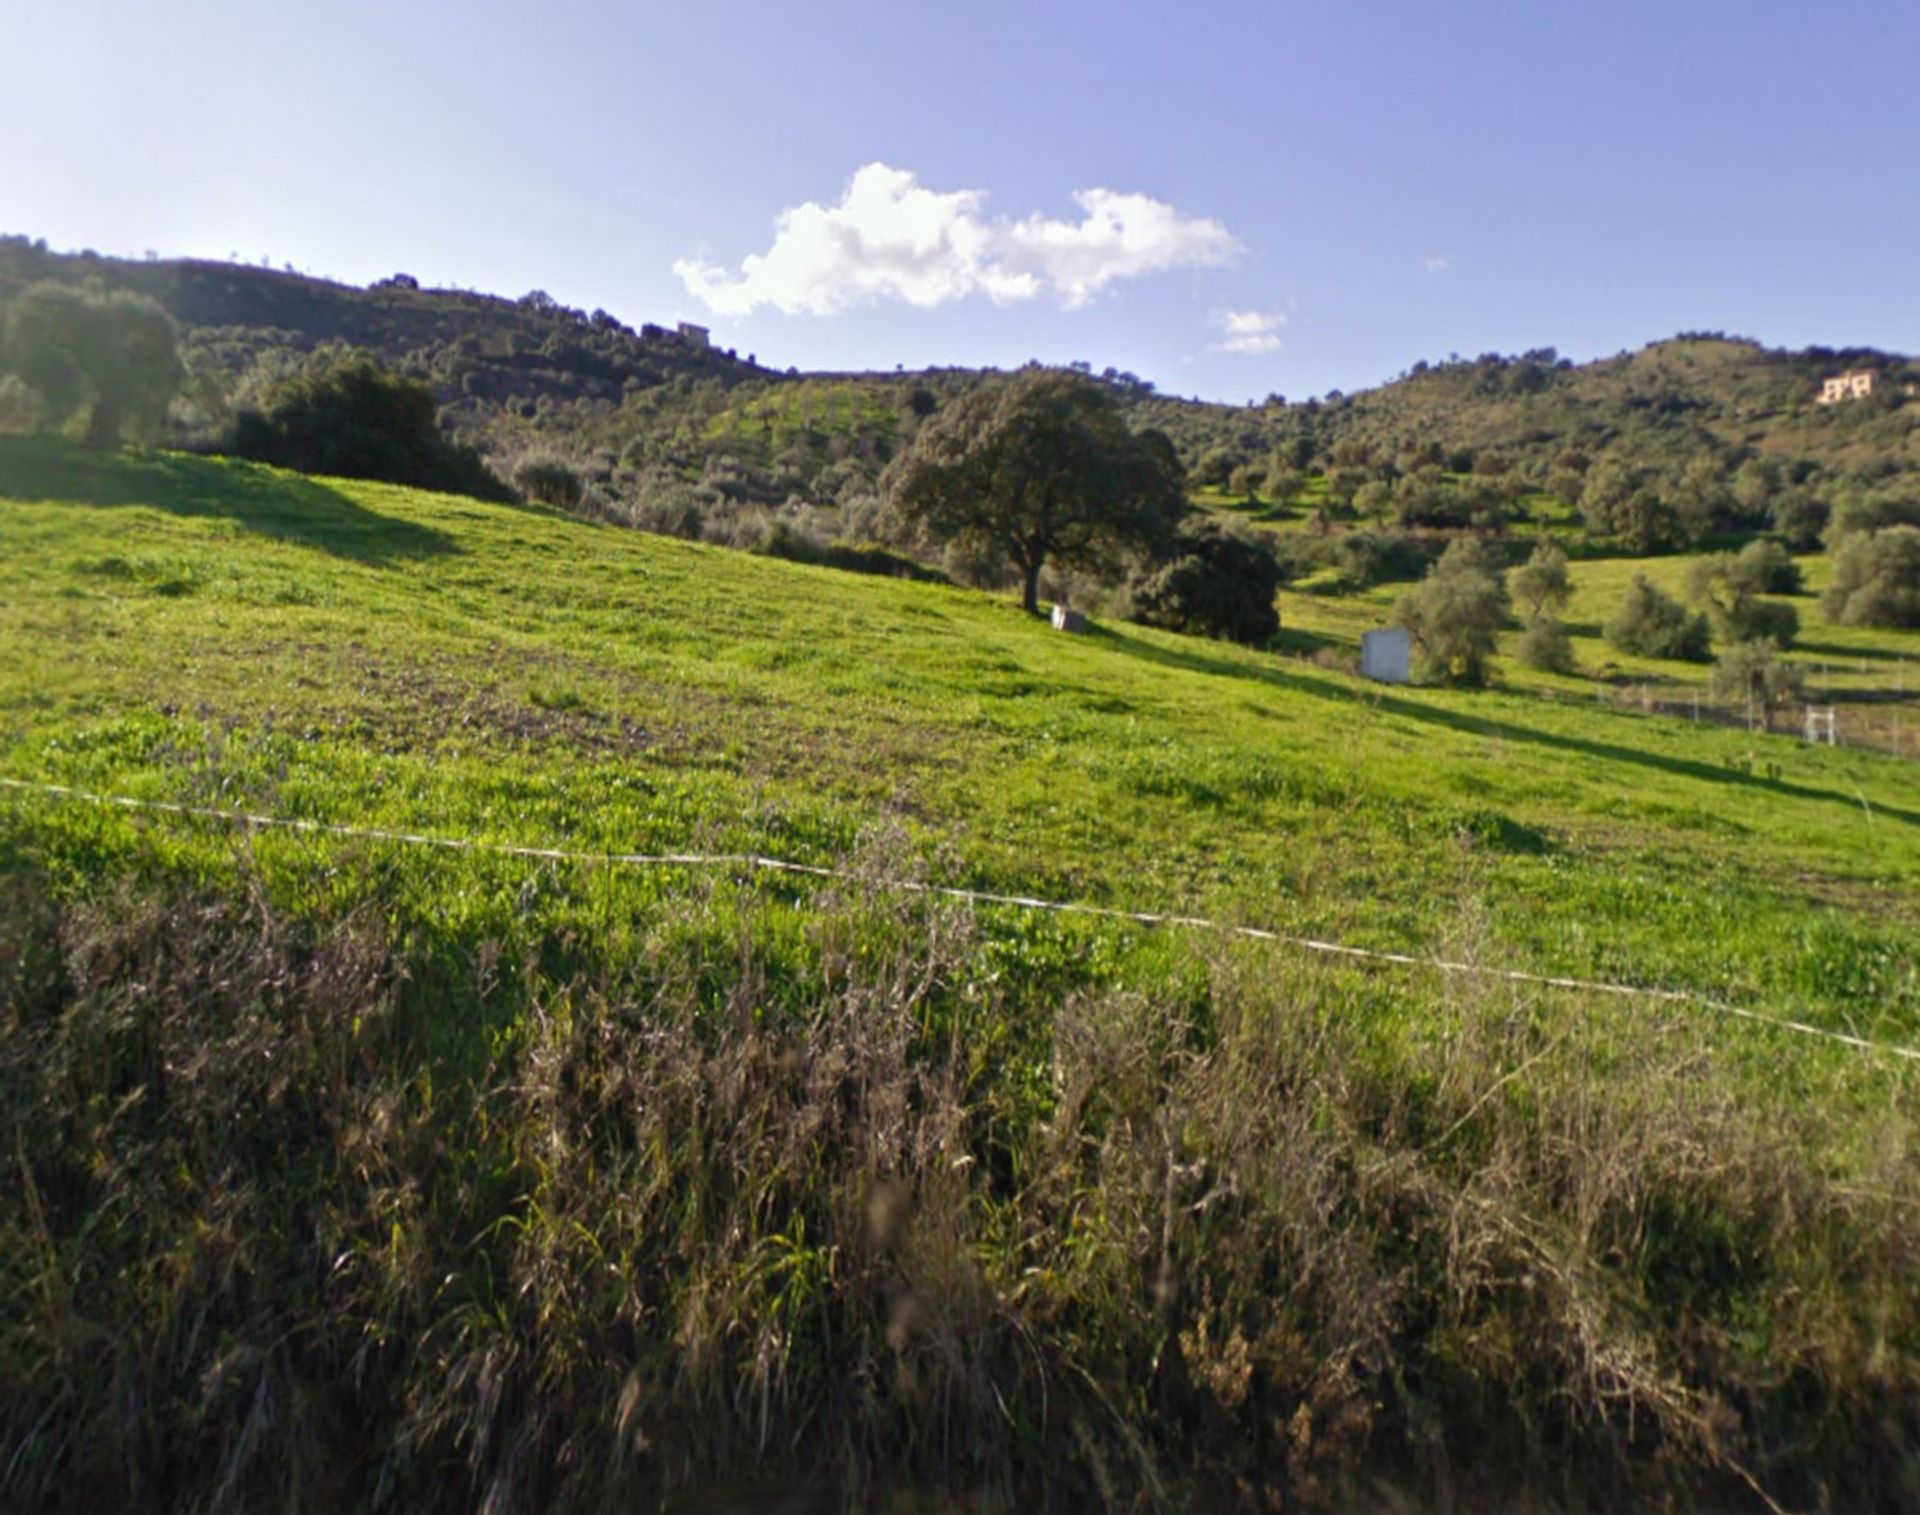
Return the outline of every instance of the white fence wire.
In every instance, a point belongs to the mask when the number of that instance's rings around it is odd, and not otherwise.
[[[1092,917],[1154,927],[1192,929],[1274,944],[1307,953],[1576,992],[1688,1006],[1731,1018],[1886,1056],[1920,1062],[1920,1048],[1879,1041],[1736,1005],[1691,991],[1571,977],[1368,948],[1188,914],[1142,911],[898,879],[876,881],[853,871],[751,853],[599,852],[527,845],[271,815],[96,792],[61,784],[0,777],[0,789],[124,810],[172,815],[253,829],[289,831],[452,851],[474,852],[536,860],[613,867],[660,868],[732,868],[855,882],[892,891],[942,897],[977,904]]]

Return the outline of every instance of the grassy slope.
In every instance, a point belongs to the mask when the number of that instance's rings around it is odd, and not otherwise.
[[[548,1510],[635,1507],[724,1476],[828,1477],[849,1494],[940,1487],[962,1508],[1346,1506],[1384,1474],[1436,1503],[1515,1485],[1618,1507],[1677,1490],[1724,1510],[1761,1485],[1801,1507],[1911,1504],[1920,1358],[1912,1068],[1686,1011],[1354,970],[1082,920],[944,911],[878,891],[628,873],[213,827],[8,796],[0,807],[0,1088],[22,1184],[0,1202],[0,1501],[47,1508],[308,1504]],[[1916,817],[1909,765],[1773,742],[1774,783],[1725,766],[1753,739],[1516,695],[1369,690],[1305,663],[1121,627],[1064,639],[991,598],[756,559],[533,512],[170,456],[105,461],[44,444],[0,445],[0,773],[305,816],[583,848],[734,847],[1147,907],[1187,906],[1374,943],[1696,986],[1889,1038],[1915,1039]]]
[[[0,723],[6,772],[168,797],[216,763],[222,790],[309,816],[610,848],[739,846],[831,861],[876,815],[898,813],[954,852],[958,878],[1140,908],[1199,909],[1403,950],[1442,947],[1470,909],[1489,955],[1534,968],[1681,984],[1910,1037],[1920,1012],[1912,948],[1920,833],[1909,768],[1860,753],[1768,744],[1778,783],[1730,770],[1752,738],[1504,695],[1374,690],[1301,663],[1119,626],[1063,639],[993,599],[744,557],[542,514],[166,456],[125,464],[10,443],[0,461],[9,554],[0,574]]]
[[[1881,749],[1920,754],[1920,637],[1908,632],[1839,624],[1825,617],[1818,597],[1831,579],[1832,559],[1816,553],[1799,559],[1806,584],[1802,594],[1786,597],[1800,615],[1801,631],[1786,659],[1802,666],[1808,700],[1816,704],[1837,703],[1848,728],[1857,727],[1861,741]],[[1684,603],[1692,554],[1653,558],[1597,558],[1573,561],[1568,570],[1575,593],[1562,615],[1573,638],[1579,676],[1563,677],[1532,670],[1509,658],[1500,669],[1504,685],[1516,691],[1592,698],[1595,677],[1616,684],[1646,684],[1653,697],[1681,705],[1694,696],[1711,705],[1711,665],[1626,654],[1605,641],[1602,631],[1635,577],[1643,575]],[[1357,654],[1360,633],[1385,623],[1406,584],[1391,583],[1339,597],[1293,592],[1282,593],[1282,618],[1302,645],[1325,646]],[[1509,654],[1521,633],[1511,630],[1500,639]],[[1777,761],[1777,748],[1767,746],[1767,759]],[[1783,731],[1799,706],[1780,720]]]

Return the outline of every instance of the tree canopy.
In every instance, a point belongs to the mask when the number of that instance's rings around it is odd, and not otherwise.
[[[1711,626],[1705,613],[1692,613],[1643,575],[1636,575],[1621,603],[1604,628],[1607,641],[1622,651],[1643,656],[1705,662],[1711,645]]]
[[[310,473],[366,478],[497,499],[509,496],[473,449],[456,445],[441,433],[433,394],[425,385],[391,374],[363,352],[324,353],[271,392],[262,411],[245,411],[236,418],[231,447],[236,455]]]
[[[152,436],[158,429],[185,376],[172,321],[154,301],[128,291],[95,292],[52,281],[30,285],[8,304],[0,348],[0,366],[18,377],[34,395],[42,420],[58,428],[77,427],[85,445],[107,448],[129,438]]]
[[[1174,555],[1136,577],[1131,589],[1135,617],[1143,623],[1256,645],[1269,641],[1280,628],[1274,597],[1285,575],[1268,537],[1236,524],[1196,515],[1181,523]]]
[[[1395,622],[1409,631],[1427,677],[1444,682],[1467,685],[1483,685],[1498,631],[1505,623],[1510,609],[1506,589],[1478,538],[1455,539],[1420,584],[1402,596],[1396,607]]]
[[[1168,541],[1186,507],[1177,457],[1165,438],[1131,432],[1109,391],[1072,373],[1031,369],[967,393],[926,419],[910,448],[889,465],[885,482],[892,510],[936,539],[1005,558],[1021,576],[1024,607],[1037,612],[1039,578],[1047,562],[1115,574],[1130,556],[1151,552]]]
[[[1841,623],[1899,628],[1920,626],[1920,527],[1897,524],[1878,531],[1845,535],[1836,545],[1834,579],[1824,598],[1826,614]]]
[[[1551,611],[1563,609],[1571,598],[1572,588],[1565,551],[1551,542],[1537,545],[1526,563],[1510,572],[1508,582],[1512,595],[1526,604],[1534,617],[1541,617]]]

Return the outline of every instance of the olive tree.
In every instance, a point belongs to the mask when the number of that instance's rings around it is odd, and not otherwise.
[[[1563,550],[1551,543],[1542,543],[1535,548],[1526,563],[1509,574],[1509,586],[1515,598],[1527,605],[1533,617],[1541,617],[1551,610],[1564,609],[1572,594],[1567,558]]]
[[[1791,644],[1799,632],[1799,616],[1793,606],[1782,601],[1762,598],[1757,588],[1775,574],[1775,567],[1763,557],[1717,553],[1698,558],[1690,567],[1688,578],[1689,596],[1708,611],[1723,640],[1730,643],[1769,639],[1782,648]]]
[[[171,320],[153,300],[128,292],[100,293],[54,282],[31,285],[9,302],[0,347],[0,366],[14,375],[34,394],[42,417],[56,427],[76,427],[85,446],[103,448],[156,433],[185,377]]]
[[[1920,528],[1898,524],[1875,532],[1850,534],[1836,543],[1833,581],[1822,602],[1827,617],[1844,624],[1897,628],[1920,626]]]
[[[1747,700],[1749,707],[1760,714],[1765,729],[1772,730],[1774,713],[1804,695],[1804,674],[1801,668],[1778,657],[1779,648],[1769,639],[1758,638],[1734,643],[1723,650],[1716,661],[1710,686],[1718,697]]]
[[[1476,686],[1485,682],[1497,634],[1509,616],[1506,588],[1476,538],[1454,540],[1420,584],[1402,596],[1395,608],[1395,623],[1407,629],[1419,653],[1424,675],[1445,682]]]
[[[1636,655],[1704,662],[1710,653],[1711,627],[1705,613],[1692,613],[1644,576],[1637,574],[1622,602],[1604,629],[1607,641],[1620,650]]]

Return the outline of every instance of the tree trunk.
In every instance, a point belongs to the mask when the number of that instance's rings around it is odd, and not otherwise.
[[[89,449],[108,449],[117,445],[120,434],[120,422],[117,408],[104,400],[96,402],[91,411],[82,444]]]
[[[1038,595],[1038,582],[1043,560],[1038,556],[1033,556],[1023,566],[1023,608],[1030,614],[1039,614]]]

